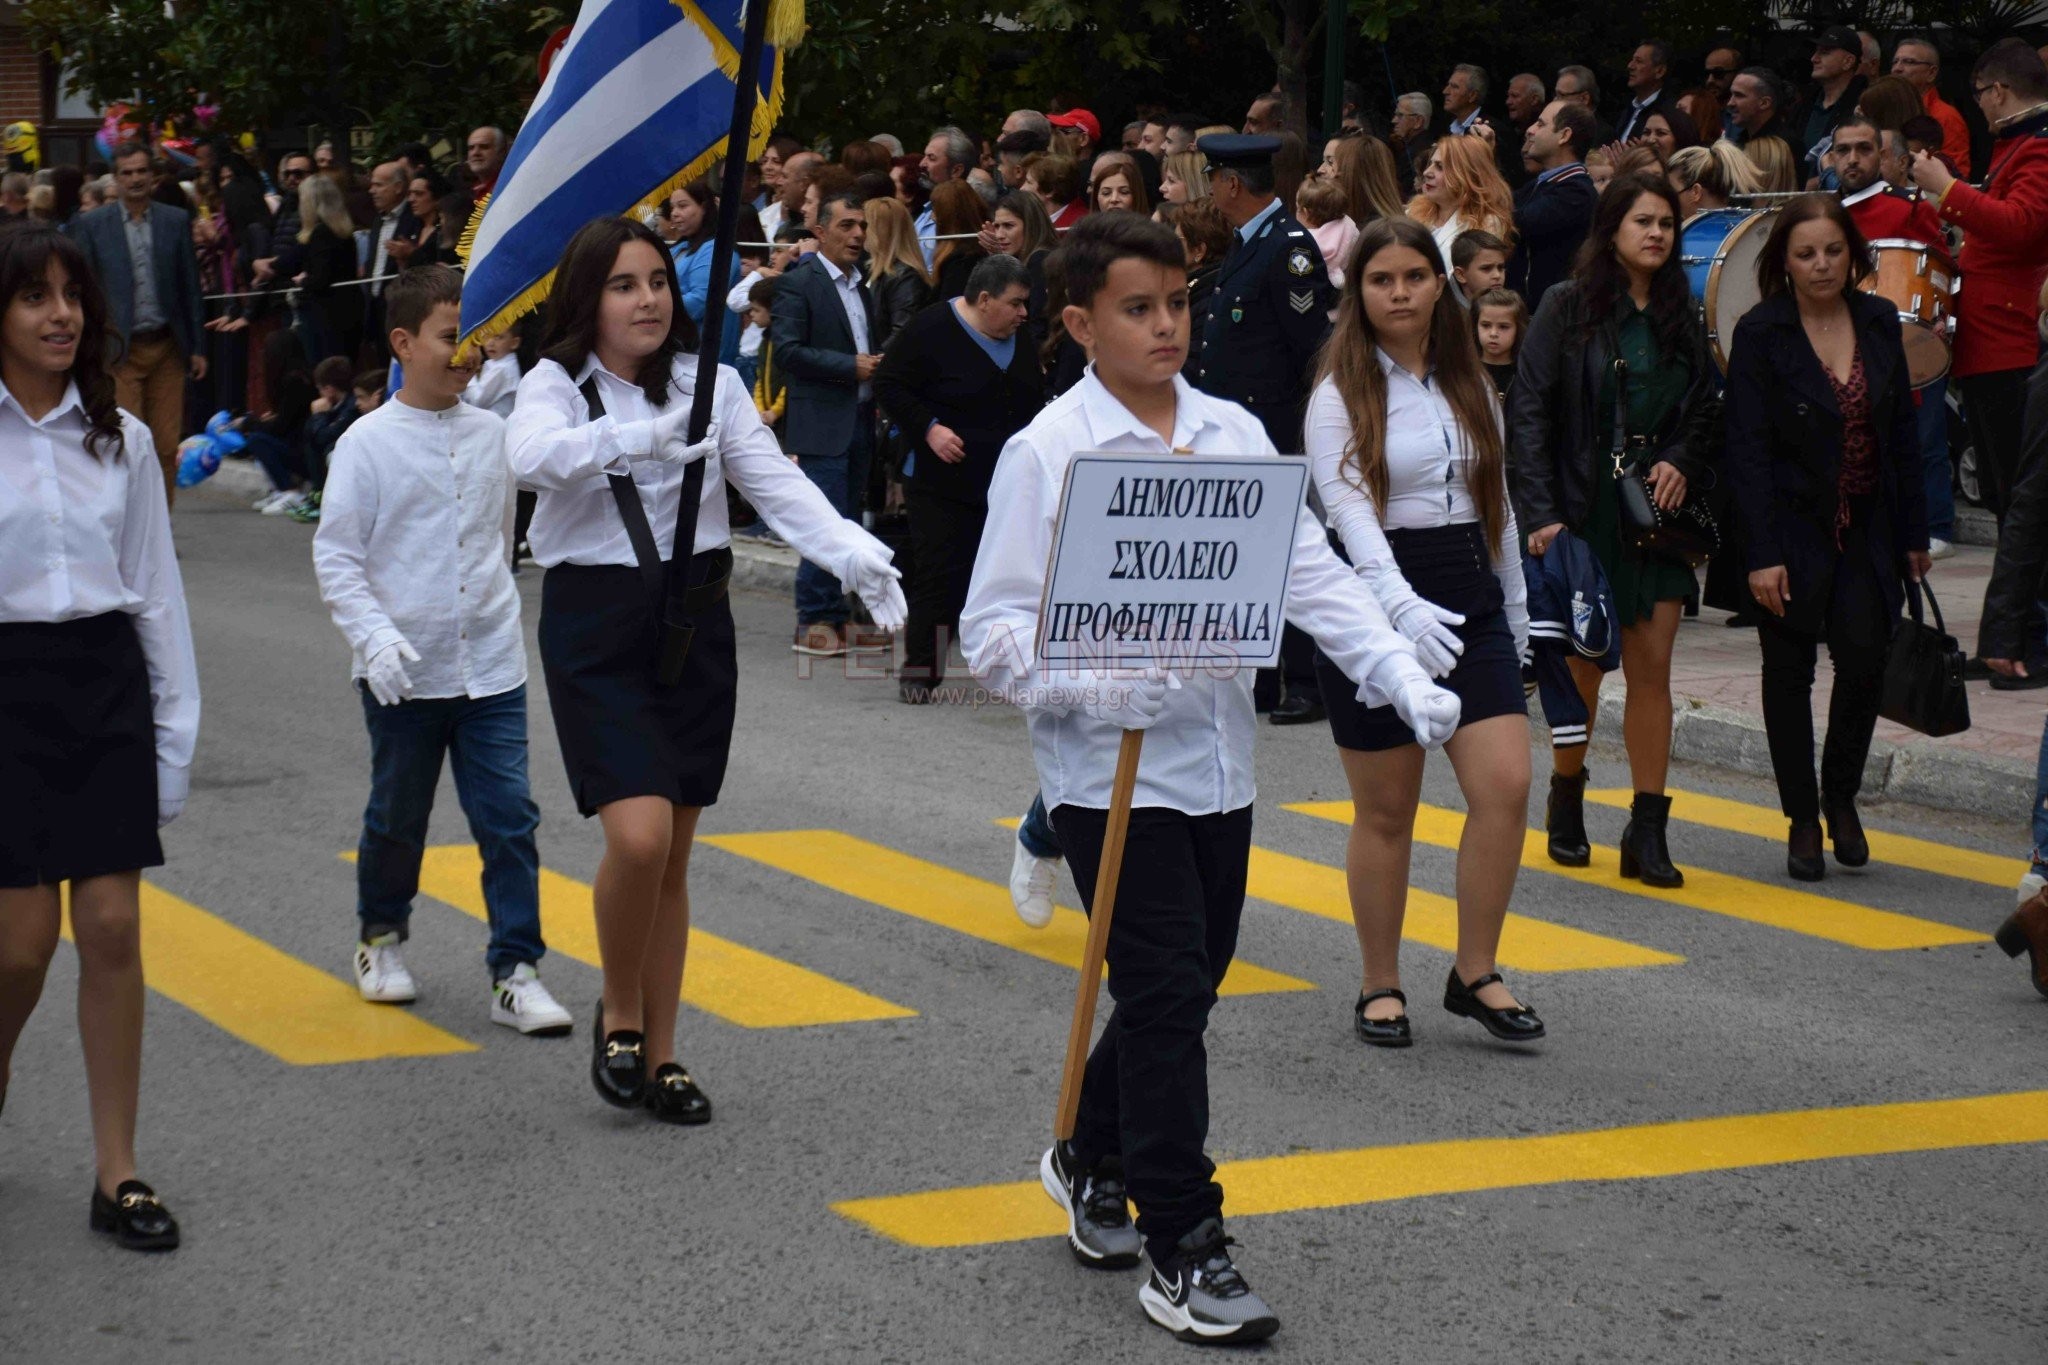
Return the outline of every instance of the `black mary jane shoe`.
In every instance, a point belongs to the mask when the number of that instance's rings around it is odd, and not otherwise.
[[[111,1198],[95,1184],[91,1202],[90,1225],[92,1230],[113,1235],[124,1248],[140,1251],[167,1251],[176,1249],[180,1243],[179,1225],[149,1186],[137,1179],[122,1181]]]
[[[1372,1046],[1388,1048],[1404,1048],[1412,1045],[1413,1040],[1409,1018],[1405,1012],[1407,1001],[1404,993],[1398,989],[1384,988],[1361,994],[1354,1008],[1356,1032],[1362,1041]],[[1404,1006],[1404,1012],[1391,1018],[1377,1019],[1367,1016],[1366,1009],[1368,1004],[1380,998],[1392,998]]]
[[[1859,868],[1868,864],[1870,853],[1868,840],[1852,800],[1824,802],[1823,812],[1837,863],[1844,867]]]
[[[1279,726],[1310,724],[1324,721],[1328,713],[1318,697],[1296,692],[1289,692],[1274,706],[1268,715],[1269,724]]]
[[[711,1103],[686,1070],[679,1063],[669,1062],[657,1067],[646,1089],[645,1104],[650,1113],[660,1121],[684,1125],[699,1125],[708,1123],[713,1115]]]
[[[1818,822],[1796,822],[1791,825],[1788,835],[1786,862],[1788,875],[1795,880],[1805,882],[1820,882],[1825,876],[1825,862],[1822,849],[1822,831]]]
[[[1545,1026],[1532,1009],[1524,1006],[1502,1009],[1492,1008],[1477,998],[1476,991],[1489,984],[1504,983],[1499,972],[1490,973],[1469,984],[1462,982],[1453,964],[1446,986],[1443,1006],[1448,1012],[1475,1020],[1497,1039],[1513,1042],[1530,1042],[1546,1036]]]
[[[592,1032],[594,1046],[591,1074],[594,1086],[601,1098],[616,1107],[631,1108],[641,1105],[646,1093],[647,1083],[643,1033],[621,1029],[607,1034],[604,1027],[603,1006],[599,1003]]]

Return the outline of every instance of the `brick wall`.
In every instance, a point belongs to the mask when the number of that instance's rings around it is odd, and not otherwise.
[[[30,47],[26,34],[20,28],[0,28],[0,124],[21,120],[41,122],[41,80],[38,54]]]

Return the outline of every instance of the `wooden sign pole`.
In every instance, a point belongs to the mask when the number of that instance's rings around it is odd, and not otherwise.
[[[1071,1140],[1076,1126],[1082,1084],[1116,896],[1144,731],[1126,729],[1122,734],[1104,838],[1091,905],[1089,930],[1080,971],[1066,1051],[1055,1123],[1055,1137],[1061,1141]]]

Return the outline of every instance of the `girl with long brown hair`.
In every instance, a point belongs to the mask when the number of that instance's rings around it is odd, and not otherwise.
[[[986,254],[978,240],[979,231],[989,218],[988,209],[978,192],[963,179],[934,186],[931,199],[935,232],[940,237],[933,254],[931,266],[937,300],[959,298],[964,292],[966,279],[975,264]]]
[[[1404,215],[1393,156],[1386,143],[1373,136],[1354,129],[1327,141],[1318,176],[1335,181],[1346,194],[1348,216],[1361,227],[1373,218],[1392,218]]]
[[[1520,1042],[1544,1036],[1543,1023],[1511,994],[1496,970],[1496,950],[1519,864],[1530,770],[1526,706],[1518,668],[1529,630],[1517,528],[1506,485],[1506,446],[1502,412],[1428,227],[1405,218],[1380,218],[1362,231],[1306,413],[1305,440],[1323,504],[1348,557],[1429,672],[1461,698],[1460,726],[1445,745],[1469,807],[1458,864],[1458,950],[1443,996],[1446,1010],[1477,1020],[1497,1038]],[[1346,872],[1363,961],[1363,985],[1354,1012],[1356,1032],[1370,1045],[1405,1048],[1412,1040],[1397,962],[1425,752],[1391,707],[1365,708],[1320,651],[1315,664],[1354,805]]]

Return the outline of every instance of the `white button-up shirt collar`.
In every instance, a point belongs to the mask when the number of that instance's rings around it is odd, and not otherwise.
[[[1174,437],[1170,444],[1123,406],[1102,384],[1092,369],[1004,447],[990,491],[989,506],[1004,509],[985,528],[961,622],[961,643],[976,676],[1026,710],[1041,787],[1048,806],[1107,808],[1121,730],[1047,698],[1064,677],[1044,674],[1035,665],[1040,608],[1065,472],[1074,455],[1094,451],[1278,457],[1261,424],[1239,406],[1201,393],[1176,376]],[[1250,669],[1223,678],[1199,669],[1169,693],[1166,714],[1148,732],[1133,804],[1203,814],[1237,810],[1255,799],[1252,754],[1256,730]],[[1308,633],[1347,675],[1368,680],[1369,702],[1384,703],[1403,683],[1424,677],[1407,641],[1393,631],[1376,599],[1330,549],[1321,525],[1305,505],[1298,515],[1285,618]]]
[[[518,595],[509,570],[514,487],[505,456],[503,420],[482,409],[460,401],[441,411],[417,408],[396,397],[351,425],[337,444],[326,483],[313,557],[323,599],[352,648],[352,677],[364,677],[368,660],[402,638],[422,657],[408,667],[416,698],[490,697],[524,684],[526,666]]]
[[[39,419],[32,419],[13,393],[0,386],[0,443],[14,458],[0,462],[0,623],[62,623],[121,611],[132,615],[149,676],[160,796],[181,798],[186,794],[200,711],[198,680],[184,593],[172,543],[163,476],[148,429],[133,416],[121,412],[119,446],[96,455],[85,444],[90,429],[77,387],[68,383],[59,403]]]
[[[859,292],[861,277],[857,269],[843,270],[820,252],[817,257],[831,280],[847,319],[854,341],[856,354],[870,354],[871,350],[867,313]],[[872,380],[859,383],[858,396],[861,401],[869,401],[873,395]]]

